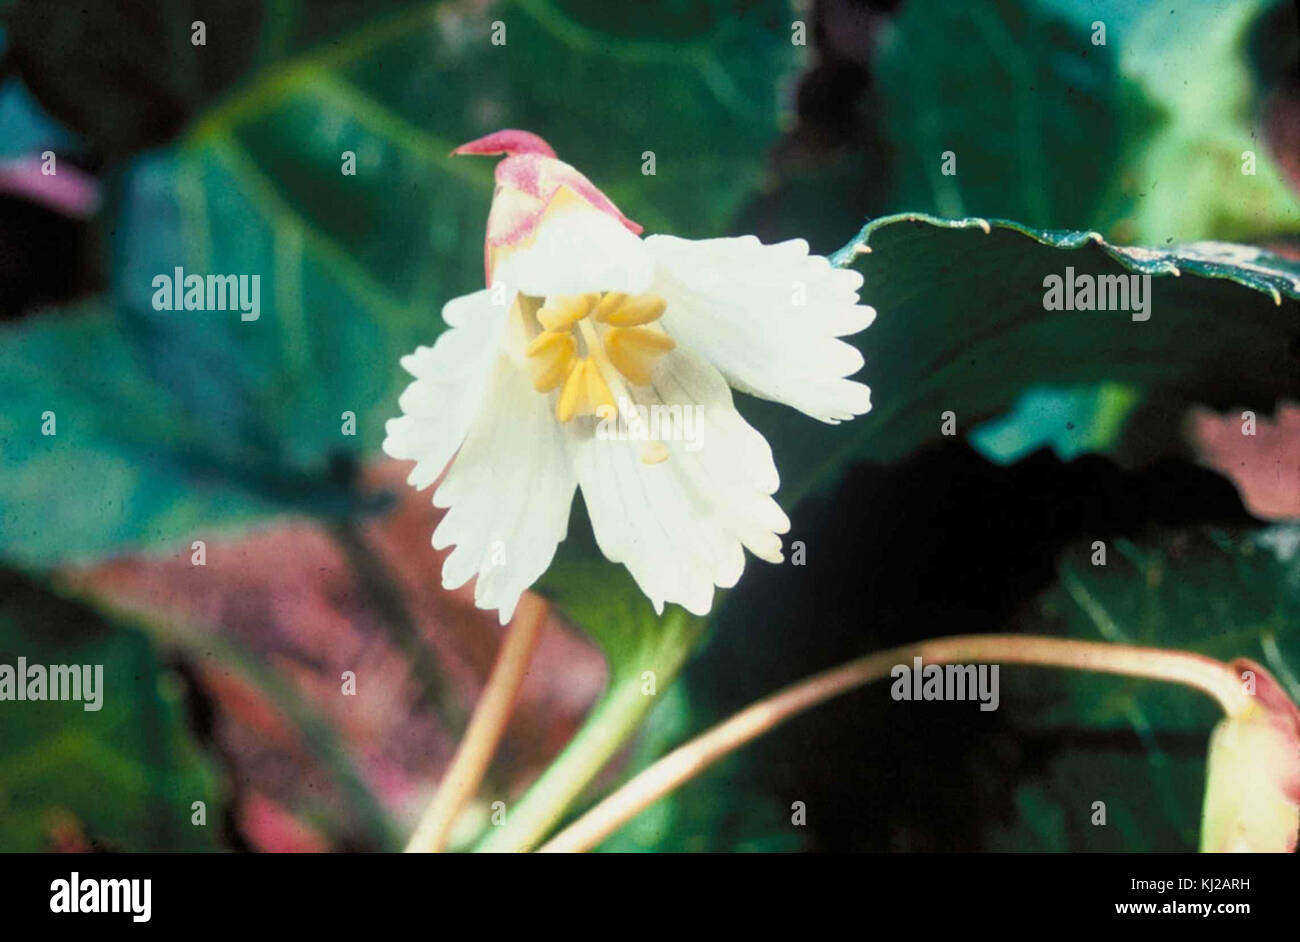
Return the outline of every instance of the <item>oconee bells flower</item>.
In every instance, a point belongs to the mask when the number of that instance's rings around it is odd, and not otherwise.
[[[566,532],[575,489],[581,487],[596,541],[605,557],[626,567],[659,612],[670,601],[700,615],[710,610],[715,587],[731,587],[743,574],[745,548],[761,559],[780,563],[788,519],[773,498],[779,481],[770,446],[735,410],[731,388],[785,404],[819,421],[837,423],[870,410],[869,388],[846,378],[863,367],[859,350],[838,339],[866,328],[876,313],[857,299],[862,276],[833,266],[799,239],[766,246],[753,236],[700,240],[647,236],[583,175],[532,133],[507,129],[456,148],[458,155],[507,155],[498,165],[485,245],[486,289],[448,301],[442,312],[449,329],[401,361],[415,379],[400,397],[401,416],[387,422],[386,453],[416,462],[408,483],[425,489],[447,470],[432,499],[447,512],[433,534],[434,548],[456,547],[443,564],[443,585],[455,589],[476,576],[475,601],[508,622],[520,596],[546,570]]]

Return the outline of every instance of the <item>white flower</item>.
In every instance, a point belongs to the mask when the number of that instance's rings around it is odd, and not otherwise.
[[[505,130],[457,148],[456,154],[507,154],[498,168],[485,249],[488,289],[449,301],[442,312],[448,328],[436,341],[401,360],[414,379],[400,398],[401,417],[388,421],[384,451],[416,463],[408,483],[423,489],[447,471],[432,500],[447,512],[433,534],[434,548],[455,547],[444,563],[443,586],[453,590],[477,575],[475,602],[508,622],[522,593],[545,572],[566,532],[575,489],[580,487],[599,549],[612,561],[624,564],[659,613],[671,601],[699,615],[711,609],[714,587],[733,587],[744,569],[744,547],[761,559],[780,563],[789,520],[772,498],[779,481],[769,445],[736,411],[729,387],[786,404],[823,422],[837,423],[870,410],[869,388],[846,378],[864,364],[858,350],[836,338],[865,329],[875,310],[857,302],[861,277],[810,253],[802,239],[766,246],[751,236],[693,241],[660,234],[646,238],[595,186],[532,133]]]

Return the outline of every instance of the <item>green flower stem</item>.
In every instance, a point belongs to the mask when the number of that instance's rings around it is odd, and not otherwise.
[[[703,622],[679,612],[666,616],[656,632],[632,653],[621,657],[613,668],[606,692],[572,740],[507,815],[506,824],[492,830],[473,850],[477,852],[523,852],[535,848],[551,831],[616,753],[630,740],[658,699],[644,692],[646,671],[653,671],[656,694],[672,683],[702,634]]]

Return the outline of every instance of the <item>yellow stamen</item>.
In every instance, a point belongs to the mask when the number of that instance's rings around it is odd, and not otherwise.
[[[555,331],[567,330],[589,313],[600,297],[599,293],[549,298],[537,314],[538,321],[546,330]]]
[[[592,319],[601,322],[605,322],[609,314],[622,305],[628,297],[626,293],[609,292],[604,294],[591,312]]]
[[[675,347],[675,341],[667,335],[657,330],[641,327],[613,327],[606,332],[603,341],[605,351],[611,363],[633,384],[642,386],[650,384],[654,365],[658,358]]]
[[[557,387],[569,374],[574,362],[576,353],[576,342],[569,332],[559,333],[547,331],[538,335],[527,347],[525,353],[531,361],[533,372],[532,382],[537,392],[548,392]]]
[[[595,320],[622,327],[634,326],[649,323],[661,317],[666,309],[666,302],[656,295],[646,294],[631,296],[615,293],[610,293],[605,295],[592,313]]]
[[[562,423],[578,416],[601,414],[603,406],[615,413],[615,391],[621,396],[631,396],[624,382],[642,386],[650,384],[656,360],[675,347],[675,341],[659,328],[640,326],[658,319],[666,309],[666,301],[652,294],[631,295],[615,292],[553,297],[533,303],[539,306],[524,310],[526,323],[534,314],[543,331],[532,339],[524,351],[531,364],[534,389],[544,393],[559,389],[554,413]],[[654,464],[667,458],[667,451],[655,448],[645,451],[644,460]]]
[[[640,458],[642,463],[650,465],[661,463],[669,458],[669,451],[666,445],[661,441],[651,441],[646,444],[642,451]]]
[[[556,417],[561,423],[569,421],[577,414],[585,389],[585,360],[580,360],[575,363],[564,383],[556,403]]]
[[[599,369],[590,357],[585,357],[576,362],[564,381],[556,406],[556,417],[561,422],[566,422],[577,416],[596,414],[598,409],[603,406],[612,409],[617,408],[612,395]]]
[[[617,406],[609,387],[593,359],[588,359],[586,396],[588,408],[592,414],[598,414],[602,407],[609,410],[616,410]],[[606,411],[605,415],[611,414]]]

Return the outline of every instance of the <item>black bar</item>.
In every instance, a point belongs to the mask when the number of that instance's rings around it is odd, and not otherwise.
[[[406,923],[428,938],[481,929],[495,933],[510,922],[569,933],[597,914],[606,926],[610,909],[624,909],[627,927],[680,926],[686,912],[704,909],[731,926],[781,910],[799,921],[821,922],[833,914],[848,914],[864,929],[913,915],[927,927],[982,925],[997,930],[1132,924],[1176,928],[1195,921],[1228,931],[1258,919],[1276,921],[1293,913],[1297,871],[1295,855],[983,855],[733,856],[726,859],[662,855],[604,857],[336,855],[330,856],[173,855],[103,856],[8,856],[11,874],[0,893],[7,928],[34,922],[86,930],[114,925],[130,931],[147,927],[246,930],[257,925],[296,931],[393,928]],[[135,922],[131,913],[52,913],[53,882],[68,881],[75,870],[83,894],[88,880],[149,879],[149,921]],[[1119,911],[1134,904],[1155,904],[1151,912]],[[1244,904],[1249,911],[1223,911]]]

